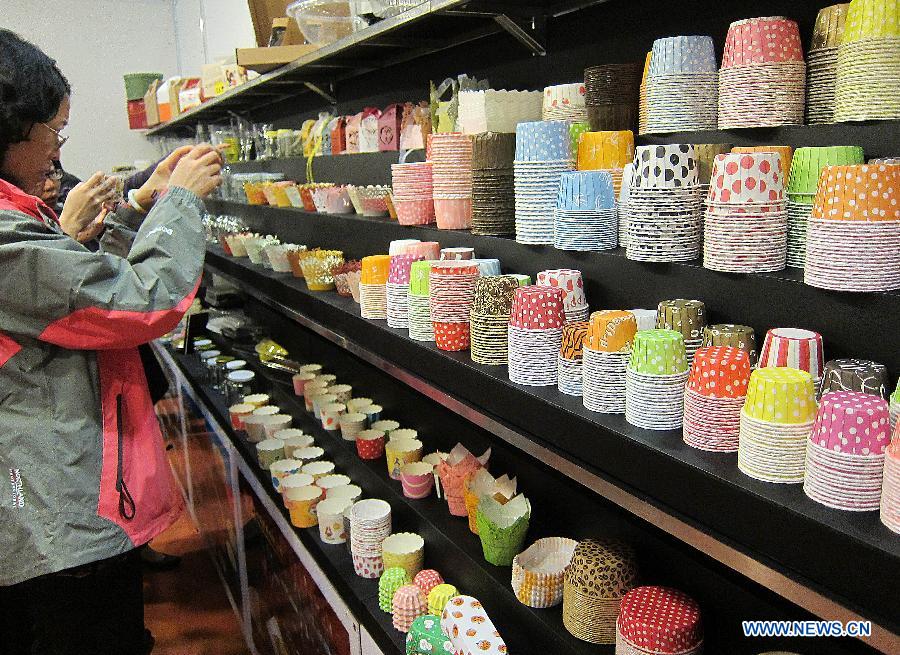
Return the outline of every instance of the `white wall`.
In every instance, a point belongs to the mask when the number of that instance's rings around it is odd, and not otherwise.
[[[179,64],[183,75],[195,75],[199,73],[203,64],[234,58],[234,48],[256,47],[255,36],[247,0],[173,0],[176,33],[179,55]]]
[[[14,31],[34,43],[55,59],[73,88],[71,118],[66,133],[70,139],[61,152],[63,167],[82,179],[96,170],[109,170],[113,165],[158,157],[157,149],[141,132],[128,130],[123,74],[130,72],[162,72],[168,77],[177,73],[178,69],[172,0],[59,0],[52,5],[34,0],[0,0],[0,26]]]

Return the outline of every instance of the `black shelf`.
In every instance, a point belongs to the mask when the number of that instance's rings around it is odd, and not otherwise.
[[[254,266],[246,260],[226,257],[218,247],[209,247],[207,266],[253,288],[255,297],[269,299],[404,368],[510,426],[546,448],[676,516],[685,518],[716,538],[735,545],[760,561],[774,566],[787,575],[896,632],[900,601],[893,588],[897,576],[883,573],[900,571],[900,540],[879,523],[877,512],[854,514],[831,510],[809,500],[798,486],[769,485],[743,476],[736,467],[736,456],[705,453],[685,446],[678,432],[650,432],[628,425],[623,417],[590,413],[575,399],[561,395],[552,388],[528,388],[512,384],[507,380],[505,367],[486,367],[472,363],[467,353],[442,353],[434,345],[411,341],[404,331],[388,328],[384,322],[363,320],[352,300],[330,293],[310,293],[303,281]],[[860,567],[839,567],[835,562],[856,561]]]
[[[571,268],[583,271],[587,298],[593,310],[608,308],[656,307],[659,301],[669,298],[696,298],[705,301],[710,323],[742,323],[755,328],[758,348],[768,328],[795,326],[816,330],[824,336],[827,360],[842,357],[862,357],[886,364],[894,382],[900,370],[900,350],[888,345],[895,328],[893,317],[900,315],[900,291],[862,294],[827,291],[803,284],[803,271],[791,267],[775,273],[741,274],[722,273],[703,268],[700,261],[664,264],[628,261],[622,249],[594,252],[561,251],[549,246],[520,245],[511,237],[478,236],[466,231],[439,230],[432,226],[402,226],[393,220],[355,215],[327,215],[295,209],[260,206],[207,199],[209,212],[238,215],[256,232],[276,234],[284,240],[316,247],[342,248],[349,259],[387,251],[390,240],[409,238],[439,241],[443,247],[474,246],[477,256],[498,258],[504,271],[535,275],[540,269]]]
[[[363,490],[363,498],[380,498],[391,503],[394,532],[410,531],[421,534],[426,539],[426,566],[441,571],[448,582],[457,586],[461,592],[483,599],[498,624],[511,652],[525,653],[530,648],[577,654],[600,653],[613,654],[613,646],[599,646],[578,640],[563,627],[560,607],[537,611],[520,603],[510,587],[510,567],[496,567],[483,560],[479,538],[468,531],[467,519],[449,515],[445,502],[434,495],[422,500],[409,500],[402,495],[399,483],[388,478],[383,458],[373,461],[359,460],[353,442],[346,442],[336,433],[325,432],[293,393],[290,381],[253,362],[251,352],[238,353],[246,355],[251,367],[266,383],[273,402],[294,417],[293,425],[314,436],[338,471],[349,475]],[[319,538],[318,528],[295,529],[303,543],[319,563],[329,567],[329,580],[340,580],[344,599],[350,599],[357,619],[362,621],[382,648],[392,647],[404,652],[406,636],[393,628],[390,615],[378,608],[378,581],[357,577],[345,545],[324,544]],[[230,425],[224,396],[209,387],[195,383],[201,368],[191,356],[178,355],[176,360],[209,407],[213,408],[223,426]],[[289,521],[280,495],[256,463],[255,447],[244,434],[228,429],[228,436],[254,471],[272,500]],[[529,543],[537,538],[560,535],[552,516],[529,531]],[[610,518],[594,516],[599,523]]]

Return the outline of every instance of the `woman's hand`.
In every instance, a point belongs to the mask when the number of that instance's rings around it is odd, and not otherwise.
[[[169,179],[169,186],[178,186],[191,191],[201,198],[205,197],[221,183],[220,173],[222,165],[222,159],[219,151],[211,146],[205,144],[194,147],[179,159]]]
[[[152,175],[140,188],[135,191],[135,199],[142,209],[149,211],[155,202],[156,197],[168,187],[172,173],[180,159],[192,150],[194,146],[183,146],[176,149],[158,163]]]
[[[97,172],[87,180],[74,186],[68,195],[59,218],[60,224],[64,232],[74,239],[95,220],[103,209],[104,204],[113,203],[117,199],[116,178],[107,177],[101,172]]]

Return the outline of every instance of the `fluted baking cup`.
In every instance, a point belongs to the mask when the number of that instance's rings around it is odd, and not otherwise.
[[[387,567],[379,580],[378,592],[379,608],[385,612],[392,612],[392,603],[394,595],[399,588],[408,585],[412,584],[412,580],[406,570],[402,567]]]
[[[395,591],[392,602],[393,624],[396,629],[404,633],[408,631],[415,619],[427,613],[427,601],[421,590],[414,585],[404,585]]]
[[[430,614],[436,615],[440,615],[451,598],[458,596],[459,592],[455,586],[445,583],[441,583],[434,586],[427,592],[428,610]]]
[[[870,360],[844,358],[826,362],[820,392],[821,396],[832,391],[850,391],[871,394],[884,398],[887,392],[887,370],[884,365]]]
[[[470,596],[460,595],[449,600],[441,616],[441,628],[450,639],[455,653],[478,653],[478,655],[503,655],[509,651],[498,630],[486,612],[481,602]]]
[[[412,624],[407,635],[406,646],[406,655],[453,655],[453,646],[446,635],[441,630],[439,616],[433,613],[417,617]]]
[[[562,603],[564,578],[564,572],[569,565],[577,544],[575,540],[559,537],[539,539],[525,550],[516,555],[512,563],[512,586],[519,601],[530,607],[539,608],[551,607]]]
[[[722,68],[742,67],[775,62],[803,61],[803,51],[797,22],[784,17],[762,17],[742,20],[734,22],[730,25],[726,38],[722,62]]]
[[[824,355],[823,340],[821,335],[813,331],[800,328],[772,328],[767,333],[760,353],[759,362],[759,367],[789,367],[808,372],[816,383],[822,378],[824,366]]]
[[[827,166],[839,166],[860,164],[864,163],[863,150],[860,146],[830,146],[826,147],[812,147],[798,148],[794,153],[791,163],[789,180],[786,190],[793,201],[812,204],[815,198],[821,171]]]
[[[900,221],[900,206],[897,201],[900,196],[900,165],[877,164],[865,165],[828,166],[823,168],[819,178],[818,189],[812,213],[812,218],[834,220],[869,221]]]
[[[295,459],[282,459],[273,462],[269,468],[271,476],[272,484],[276,491],[281,491],[282,481],[290,475],[295,474],[300,472],[303,462]],[[312,484],[311,480],[306,484]]]
[[[655,375],[668,375],[682,373],[688,370],[687,360],[684,348],[684,339],[682,334],[674,330],[665,329],[644,330],[635,334],[631,355],[629,362],[629,368],[639,373]]]
[[[767,422],[803,425],[813,420],[816,413],[815,391],[813,381],[809,373],[795,368],[777,367],[761,367],[752,372],[748,386],[744,413],[753,419]]]

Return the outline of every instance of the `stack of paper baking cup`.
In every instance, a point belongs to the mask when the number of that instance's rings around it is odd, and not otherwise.
[[[387,502],[377,499],[358,500],[350,509],[350,541],[351,551],[355,572],[361,577],[378,579],[383,571],[382,542],[392,533],[391,520],[391,507]]]
[[[804,113],[806,72],[798,26],[795,21],[782,17],[763,17],[738,21],[731,24],[727,35],[719,77],[718,129],[722,130],[749,127],[771,127],[783,125],[799,125],[803,123]]]
[[[900,164],[867,164],[866,165],[828,166],[822,170],[807,233],[807,256],[804,280],[809,285],[830,290],[863,292],[872,291],[889,291],[900,289]]]
[[[633,588],[637,579],[637,559],[633,549],[627,544],[612,539],[588,540],[579,543],[576,547],[569,566],[565,571],[563,586],[563,623],[567,630],[577,638],[595,644],[611,644],[615,643],[616,623],[623,597]]]
[[[638,120],[639,128],[638,133],[642,134],[646,133],[648,112],[647,99],[647,84],[649,75],[649,71],[652,61],[652,51],[647,53],[644,61],[644,65],[641,80],[639,87],[639,109]]]
[[[898,381],[897,387],[889,399],[890,417],[892,429],[892,433],[900,419],[900,381]]]
[[[816,414],[815,388],[808,372],[792,368],[768,367],[755,369],[751,375],[745,403],[741,412],[738,457],[738,467],[745,475],[766,482],[787,484],[803,482],[807,444]]]
[[[772,328],[766,334],[760,354],[758,363],[759,367],[788,367],[798,369],[809,373],[817,389],[820,387],[824,373],[824,352],[822,336],[816,332],[800,328]]]
[[[454,230],[471,228],[472,214],[472,139],[470,135],[455,133],[439,133],[431,135],[431,145],[432,181],[435,217],[438,229]]]
[[[895,120],[900,118],[900,39],[900,9],[897,2],[890,0],[853,0],[850,4],[838,52],[834,118],[835,122],[877,120]]]
[[[413,262],[410,268],[410,275],[409,292],[407,300],[408,306],[408,317],[409,335],[412,340],[429,342],[434,341],[434,335],[431,317],[429,284],[432,261],[425,260]]]
[[[561,250],[584,251],[603,250],[615,248],[618,242],[618,229],[615,196],[612,177],[607,171],[576,171],[563,173],[557,198],[555,214],[554,247]]]
[[[422,225],[431,223],[435,221],[433,199],[432,162],[408,163],[392,164],[392,197],[399,224],[404,225]]]
[[[839,45],[843,36],[849,3],[825,7],[819,11],[814,27],[809,51],[807,57],[806,117],[808,124],[828,124],[834,122],[834,107]]]
[[[616,622],[616,655],[699,655],[703,649],[703,634],[702,617],[699,605],[694,599],[677,589],[655,586],[645,586],[633,589],[622,599],[620,613]]]
[[[691,144],[672,144],[668,145],[640,146],[636,149],[633,174],[627,201],[619,210],[627,214],[628,234],[626,253],[628,259],[641,261],[670,262],[694,260],[699,256],[702,230],[701,219],[701,200],[698,193],[698,172],[694,148]]]
[[[890,427],[888,403],[882,398],[871,394],[849,391],[837,391],[824,394],[807,445],[804,493],[813,500],[831,508],[849,511],[872,511],[878,509],[881,501],[883,475],[885,464],[885,450],[890,442]]]
[[[479,278],[476,282],[474,299],[470,316],[471,357],[474,362],[487,365],[506,365],[508,360],[508,327],[512,303],[515,291],[520,285],[514,278],[507,276],[488,276]]]
[[[584,75],[586,93],[585,98],[588,120],[592,131],[621,130],[629,130],[634,131],[637,126],[639,95],[643,63],[605,64],[585,68]]]
[[[651,63],[647,83],[647,105],[646,134],[717,129],[717,64],[713,39],[708,36],[677,36],[658,39],[653,43]]]
[[[361,317],[372,320],[383,320],[387,318],[387,295],[386,286],[388,279],[390,267],[390,255],[375,255],[363,258],[362,263],[360,283],[360,297]]]
[[[432,326],[437,347],[443,350],[456,351],[470,349],[470,314],[475,293],[475,286],[480,274],[478,266],[472,262],[462,261],[440,261],[432,263],[429,284]]]
[[[558,288],[564,292],[564,305],[566,322],[578,322],[587,320],[589,313],[589,307],[585,296],[583,279],[581,271],[570,269],[548,269],[538,273],[536,279],[536,285]]]
[[[634,173],[634,162],[630,162],[623,167],[622,176],[622,184],[619,192],[617,195],[616,210],[618,229],[618,245],[623,248],[627,249],[629,220],[628,207],[627,203],[630,193],[630,189]]]
[[[715,346],[698,350],[693,361],[685,392],[683,427],[683,440],[689,446],[703,450],[718,452],[737,452],[739,442],[740,414],[745,401],[751,370],[750,359],[746,351],[730,346]]]
[[[733,144],[723,143],[710,143],[708,144],[694,144],[695,155],[698,171],[698,194],[701,198],[705,199],[708,195],[714,160],[717,155],[732,152]]]
[[[706,348],[717,346],[731,346],[745,351],[748,355],[751,367],[755,367],[757,363],[755,333],[752,327],[734,324],[715,324],[704,327],[701,347]]]
[[[583,82],[556,85],[545,87],[542,105],[542,121],[565,121],[570,122],[587,121],[587,115],[585,103],[586,88]]]
[[[658,305],[657,313],[656,328],[676,330],[683,335],[686,353],[689,367],[693,360],[694,354],[702,344],[703,331],[707,324],[705,304],[698,300],[675,299],[662,301]]]
[[[808,223],[812,212],[821,172],[825,166],[860,164],[864,163],[863,149],[858,146],[800,147],[793,153],[787,187],[788,238],[787,251],[787,266],[801,268],[805,266]]]
[[[885,449],[885,462],[883,476],[883,483],[880,507],[880,519],[884,525],[894,532],[900,534],[900,430],[895,428],[891,444]]]
[[[568,395],[581,396],[582,392],[583,371],[582,369],[584,340],[587,335],[589,323],[585,321],[571,322],[563,327],[562,340],[558,362],[558,376],[557,387],[560,392]]]
[[[386,285],[387,301],[387,319],[389,327],[404,329],[408,329],[409,325],[408,318],[408,301],[411,265],[415,261],[421,261],[424,257],[405,254],[391,255],[389,277]]]
[[[822,384],[819,393],[823,397],[827,392],[840,391],[850,391],[871,394],[883,398],[887,397],[887,369],[885,365],[873,361],[853,358],[842,358],[828,361],[825,365]]]
[[[583,171],[589,170],[609,173],[613,182],[614,193],[618,194],[621,189],[623,169],[625,165],[633,161],[635,150],[633,133],[627,130],[622,131],[586,132],[579,136],[576,152],[576,163],[578,170]]]
[[[722,272],[764,272],[781,270],[785,267],[787,251],[787,217],[784,189],[786,171],[782,167],[782,158],[775,152],[724,153],[715,158],[709,192],[706,202],[704,226],[704,267]]]
[[[515,135],[510,133],[500,133],[489,132],[473,135],[472,178],[472,233],[482,235],[511,235],[515,233],[515,198],[513,162],[515,155]]]
[[[583,406],[589,410],[604,413],[624,413],[626,408],[626,371],[638,325],[632,312],[618,310],[604,310],[591,314],[588,332],[584,339],[582,368],[583,374],[582,388]]]
[[[570,140],[567,123],[555,121],[519,123],[516,128],[516,156],[514,166],[516,240],[520,243],[552,245],[554,238],[554,210],[562,173],[574,169],[574,163],[571,157]]]
[[[508,328],[508,374],[511,382],[531,386],[556,386],[558,373],[558,355],[561,347],[562,331],[565,320],[563,290],[556,288],[537,286],[528,286],[515,289]]]
[[[682,427],[684,406],[684,391],[689,372],[682,333],[673,330],[656,329],[636,332],[626,374],[626,393],[625,416],[627,421],[634,426],[650,430],[674,430]]]

